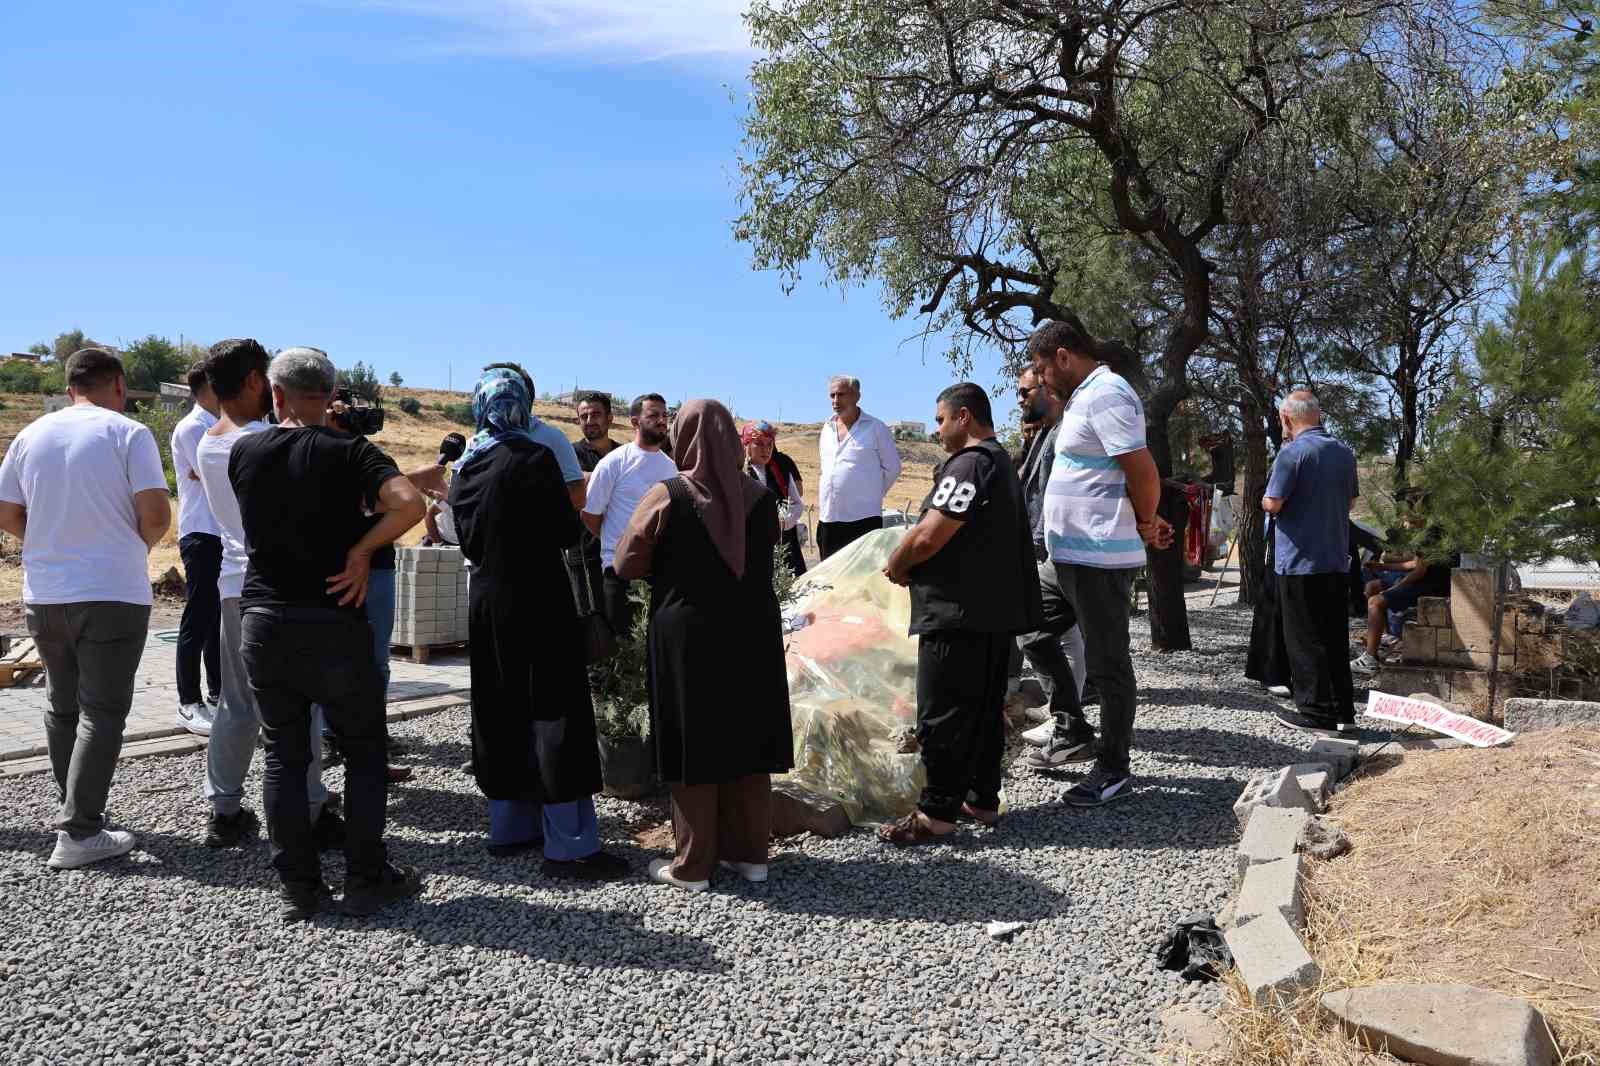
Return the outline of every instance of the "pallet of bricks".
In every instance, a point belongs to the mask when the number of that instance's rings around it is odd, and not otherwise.
[[[393,645],[408,648],[415,663],[427,663],[432,650],[464,644],[467,640],[468,620],[468,576],[460,549],[452,546],[434,547],[401,547],[396,552],[396,589],[394,630],[391,640]]]

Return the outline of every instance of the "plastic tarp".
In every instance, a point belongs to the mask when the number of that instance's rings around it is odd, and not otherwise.
[[[913,809],[925,779],[920,756],[900,749],[914,729],[918,640],[907,635],[910,611],[909,590],[891,584],[881,572],[906,530],[886,528],[863,537],[807,573],[799,584],[800,598],[785,610],[786,655],[795,749],[795,769],[785,778],[808,790],[838,800],[854,825],[897,818]]]

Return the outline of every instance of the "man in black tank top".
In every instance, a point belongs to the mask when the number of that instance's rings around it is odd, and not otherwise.
[[[912,602],[910,633],[919,637],[918,690],[918,735],[928,779],[915,812],[881,831],[884,839],[901,846],[931,842],[954,832],[956,819],[966,817],[990,826],[997,822],[1004,741],[1003,705],[1012,637],[1039,627],[1042,616],[1040,593],[1020,484],[1010,458],[995,439],[990,401],[980,386],[964,382],[940,393],[935,414],[940,442],[951,456],[940,466],[920,519],[891,557],[884,573],[895,584],[910,585]]]

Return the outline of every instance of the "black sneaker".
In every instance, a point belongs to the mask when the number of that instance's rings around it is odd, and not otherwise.
[[[260,828],[259,817],[249,808],[242,808],[230,816],[213,812],[209,819],[204,843],[207,848],[232,848],[255,840]]]
[[[1097,766],[1089,775],[1064,793],[1062,799],[1068,805],[1080,807],[1095,807],[1107,804],[1131,794],[1131,777],[1125,773],[1117,773]]]
[[[578,860],[561,860],[547,859],[542,863],[541,872],[546,877],[598,882],[617,881],[628,876],[631,868],[625,859],[600,851],[592,855]]]
[[[486,850],[491,857],[500,858],[508,858],[542,849],[544,845],[544,838],[540,836],[526,841],[511,843],[490,843],[486,845]]]
[[[422,889],[422,879],[415,867],[386,863],[379,877],[375,880],[351,874],[346,880],[342,910],[347,914],[358,916],[371,915],[393,901],[416,895]]]
[[[313,832],[319,851],[332,851],[342,849],[346,839],[346,824],[337,811],[324,806],[313,828]]]
[[[1288,727],[1300,730],[1324,734],[1333,734],[1339,732],[1340,724],[1336,719],[1308,715],[1296,709],[1282,708],[1275,713],[1279,722]]]
[[[1092,730],[1074,732],[1063,738],[1054,736],[1044,748],[1032,750],[1024,760],[1024,765],[1031,770],[1040,771],[1058,770],[1070,764],[1091,761],[1095,756],[1095,736]]]
[[[291,923],[309,920],[317,913],[331,909],[333,902],[332,890],[321,881],[314,883],[285,883],[279,888],[280,916],[285,923]]]

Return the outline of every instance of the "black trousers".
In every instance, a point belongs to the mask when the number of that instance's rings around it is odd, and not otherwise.
[[[883,528],[882,515],[851,522],[819,522],[817,528],[817,541],[820,558],[824,560],[866,534]]]
[[[931,818],[953,823],[971,793],[973,806],[985,810],[998,809],[1004,746],[1003,704],[1005,699],[1007,667],[1014,641],[1011,635],[952,631],[920,635],[917,686],[917,733],[927,780],[917,807]]]
[[[218,581],[222,559],[222,544],[220,538],[211,534],[195,533],[181,538],[179,545],[186,585],[186,600],[180,624],[176,650],[176,669],[179,701],[187,705],[201,702],[201,668],[204,663],[208,692],[214,700],[221,691],[220,651],[220,627],[221,611]]]
[[[638,607],[629,595],[632,582],[619,577],[612,567],[606,567],[603,573],[601,610],[619,639],[625,638],[632,631]]]
[[[1044,609],[1044,629],[1018,637],[1018,646],[1035,669],[1050,680],[1051,710],[1059,737],[1089,732],[1090,728],[1083,712],[1071,664],[1062,645],[1062,638],[1077,622],[1076,612],[1061,586],[1053,564],[1047,561],[1039,564],[1038,572]]]
[[[1129,631],[1131,585],[1136,569],[1108,569],[1068,563],[1054,564],[1062,594],[1075,608],[1084,643],[1086,679],[1096,685],[1100,700],[1100,732],[1096,758],[1097,767],[1118,774],[1129,773],[1136,704],[1136,681],[1131,657]]]
[[[1350,667],[1350,649],[1346,591],[1347,575],[1343,573],[1278,576],[1279,607],[1296,705],[1302,714],[1331,723],[1354,721],[1353,685]]]
[[[786,530],[782,533],[782,541],[788,551],[786,553],[790,568],[797,577],[806,574],[807,568],[797,528]]]
[[[330,608],[269,609],[246,608],[241,627],[241,650],[251,688],[260,710],[265,748],[264,804],[269,834],[271,863],[285,883],[318,883],[321,879],[320,859],[309,816],[306,775],[310,760],[321,755],[311,751],[309,736],[311,705],[319,703],[346,759],[346,854],[349,874],[377,878],[387,860],[383,837],[386,815],[387,782],[384,731],[384,687],[373,652],[371,627],[364,616]]]

